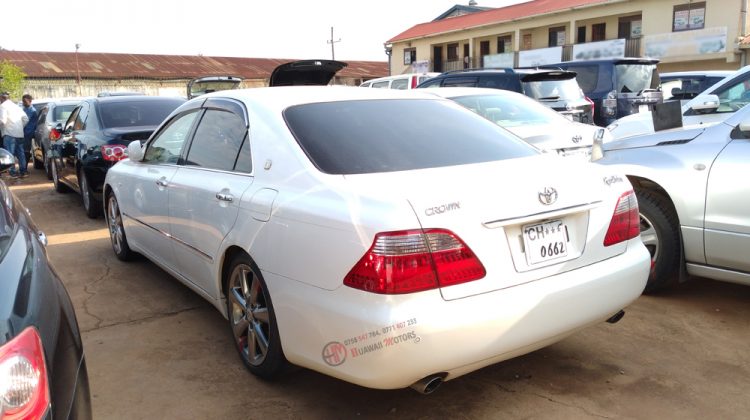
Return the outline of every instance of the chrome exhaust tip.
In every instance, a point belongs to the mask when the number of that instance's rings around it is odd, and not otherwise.
[[[409,387],[424,395],[428,395],[434,392],[443,382],[446,375],[445,373],[436,374],[430,375],[416,382]]]

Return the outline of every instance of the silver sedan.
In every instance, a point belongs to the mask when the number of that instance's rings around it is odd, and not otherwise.
[[[745,107],[726,120],[715,125],[690,129],[677,129],[615,141],[604,146],[604,157],[599,163],[615,166],[618,170],[626,174],[635,188],[639,203],[641,219],[641,236],[652,256],[652,265],[646,291],[656,291],[693,275],[724,281],[750,285],[750,187],[750,160],[750,107]]]

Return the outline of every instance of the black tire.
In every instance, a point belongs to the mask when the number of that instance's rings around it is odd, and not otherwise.
[[[107,205],[105,215],[113,250],[117,258],[122,261],[128,261],[132,260],[135,254],[129,247],[123,223],[118,201],[112,192],[107,198]]]
[[[641,237],[651,255],[651,269],[645,291],[647,293],[657,292],[675,284],[678,277],[681,250],[678,218],[669,201],[662,196],[652,191],[642,190],[636,192],[639,206],[641,225]]]
[[[276,318],[269,292],[257,266],[247,254],[240,254],[233,259],[226,273],[227,313],[230,331],[238,353],[243,363],[251,373],[261,378],[269,380],[278,377],[283,371],[286,365],[286,360],[282,351]]]
[[[51,167],[52,163],[50,158],[46,156],[46,152],[44,152],[44,160],[43,165],[44,163],[44,168],[48,180],[52,180],[52,174]]]
[[[85,173],[81,170],[79,173],[79,185],[82,201],[87,217],[95,219],[102,213],[102,204],[94,198],[93,193],[88,183]]]
[[[57,169],[56,163],[53,159],[51,162],[50,160],[51,169],[51,173],[54,189],[59,193],[66,193],[71,191],[69,187],[65,185],[60,181],[59,176]]]
[[[36,159],[36,155],[34,154],[32,154],[33,164],[34,169],[40,170],[44,169],[44,162],[45,161]]]

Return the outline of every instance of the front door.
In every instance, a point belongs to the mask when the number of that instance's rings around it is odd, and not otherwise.
[[[433,49],[433,72],[443,72],[443,52],[442,46],[435,46]]]
[[[212,297],[218,298],[220,291],[215,280],[221,263],[220,248],[224,239],[234,225],[238,215],[240,202],[244,192],[251,186],[253,179],[246,163],[249,158],[249,146],[247,142],[247,127],[244,116],[237,113],[243,110],[210,108],[206,110],[195,131],[184,165],[180,166],[170,183],[169,200],[169,215],[174,250],[181,274]],[[225,100],[211,99],[213,103]]]
[[[148,144],[142,162],[127,162],[119,163],[131,165],[129,182],[117,186],[119,194],[118,199],[130,241],[140,250],[156,261],[176,271],[177,265],[173,250],[169,220],[169,191],[173,188],[172,179],[177,171],[180,155],[196,119],[200,114],[199,110],[193,110],[176,117],[156,135],[153,141]]]

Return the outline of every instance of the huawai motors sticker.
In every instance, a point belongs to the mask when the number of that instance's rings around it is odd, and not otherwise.
[[[415,317],[405,321],[386,326],[345,339],[343,343],[338,341],[332,341],[326,344],[322,351],[322,358],[325,363],[331,366],[338,366],[344,363],[348,357],[357,358],[367,354],[385,349],[408,342],[419,343],[421,338],[412,330],[406,330],[418,324]]]

